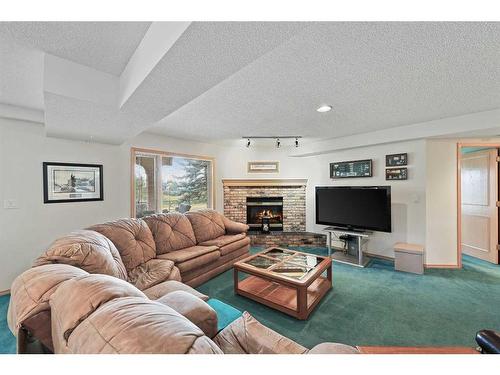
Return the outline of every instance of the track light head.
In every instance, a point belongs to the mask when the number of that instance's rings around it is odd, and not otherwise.
[[[247,148],[250,147],[251,143],[250,138],[248,138],[246,146]]]
[[[299,147],[299,143],[298,138],[295,138],[295,147]]]
[[[276,147],[279,148],[280,148],[281,143],[279,138],[277,138],[276,141]]]

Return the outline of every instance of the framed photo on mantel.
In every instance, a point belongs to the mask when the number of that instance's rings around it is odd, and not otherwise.
[[[43,177],[44,203],[82,202],[83,201],[103,201],[103,166],[94,164],[56,163],[58,162],[43,162]]]

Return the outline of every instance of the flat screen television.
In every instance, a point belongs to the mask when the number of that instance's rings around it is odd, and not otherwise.
[[[325,187],[316,187],[316,223],[344,228],[348,230],[366,230],[386,232],[391,232],[391,186],[363,186],[337,187],[327,186]]]

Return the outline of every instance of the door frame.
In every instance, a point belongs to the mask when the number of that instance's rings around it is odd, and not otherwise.
[[[462,233],[462,222],[461,218],[462,214],[461,193],[461,149],[464,147],[488,147],[500,149],[500,143],[464,142],[458,142],[457,145],[457,186],[457,264],[458,268],[462,268],[462,251],[461,247]]]

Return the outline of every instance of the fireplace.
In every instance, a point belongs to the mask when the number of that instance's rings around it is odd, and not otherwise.
[[[249,225],[251,230],[263,230],[263,223],[269,224],[267,228],[271,231],[283,231],[283,197],[247,197],[246,200],[247,224]]]

